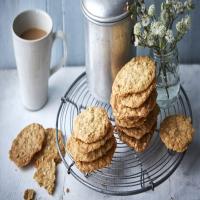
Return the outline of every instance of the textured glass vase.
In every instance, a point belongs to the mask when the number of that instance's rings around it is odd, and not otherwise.
[[[156,63],[156,68],[157,88],[157,94],[158,92],[157,101],[158,105],[162,108],[166,108],[172,105],[175,103],[179,94],[180,88],[179,64],[178,55],[178,51],[176,47],[175,49],[165,54],[158,54],[158,53],[154,51],[153,54],[154,59]]]

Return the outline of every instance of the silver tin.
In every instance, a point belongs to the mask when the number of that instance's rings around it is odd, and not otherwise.
[[[109,102],[111,93],[112,83],[116,75],[123,65],[131,59],[135,54],[135,49],[131,43],[131,38],[133,23],[127,10],[127,5],[132,3],[132,0],[81,0],[81,6],[85,19],[85,53],[86,69],[88,85],[90,91],[93,96],[99,100],[105,102]]]

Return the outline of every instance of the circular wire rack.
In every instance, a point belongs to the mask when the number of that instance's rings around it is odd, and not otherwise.
[[[108,113],[109,117],[114,126],[114,120],[111,107],[109,104],[103,103],[95,99],[90,93],[87,86],[86,73],[84,72],[77,78],[61,99],[61,103],[57,114],[56,125],[57,133],[56,140],[59,153],[66,168],[67,173],[72,175],[79,181],[93,190],[103,193],[113,195],[131,195],[141,193],[150,190],[154,190],[154,188],[163,182],[176,170],[184,156],[185,152],[181,153],[178,153],[168,150],[161,141],[159,135],[159,127],[160,123],[166,116],[174,114],[183,114],[192,118],[192,112],[189,100],[183,88],[181,87],[180,93],[176,103],[167,109],[161,109],[158,119],[158,125],[148,148],[144,153],[137,153],[119,140],[117,133],[115,135],[117,142],[117,147],[110,166],[106,168],[87,174],[81,173],[77,168],[70,154],[62,155],[58,141],[58,129],[62,131],[64,140],[66,143],[67,138],[73,129],[73,119],[77,114],[89,106],[99,106],[105,108]]]

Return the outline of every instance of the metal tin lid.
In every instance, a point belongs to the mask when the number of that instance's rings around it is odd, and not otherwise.
[[[125,18],[129,15],[129,13],[127,9],[127,5],[131,5],[129,4],[133,3],[133,0],[81,0],[81,5],[84,15],[91,20],[95,22],[107,23],[111,23],[116,22]]]

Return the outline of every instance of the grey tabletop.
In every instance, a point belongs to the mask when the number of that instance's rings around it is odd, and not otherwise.
[[[57,187],[54,194],[51,198],[44,189],[39,187],[37,183],[32,179],[35,169],[33,168],[29,168],[25,170],[18,169],[8,158],[8,152],[12,141],[23,127],[29,123],[36,122],[42,123],[46,127],[55,127],[56,114],[60,103],[60,97],[62,96],[73,81],[80,73],[84,71],[84,67],[68,68],[63,68],[52,77],[49,82],[49,99],[47,105],[41,110],[37,112],[30,112],[24,109],[21,103],[20,99],[18,79],[16,70],[0,70],[0,89],[1,93],[0,100],[0,181],[0,199],[4,200],[5,199],[22,199],[24,190],[27,188],[34,188],[37,192],[37,199],[71,199],[75,200],[84,199],[93,199],[98,200],[102,199],[117,200],[130,199],[147,200],[189,200],[200,200],[200,151],[199,122],[200,116],[199,112],[200,108],[200,88],[199,84],[200,74],[200,65],[181,65],[180,68],[181,78],[181,82],[190,100],[192,106],[194,122],[194,126],[196,130],[193,142],[190,146],[181,164],[172,176],[154,190],[133,196],[121,197],[115,197],[98,193],[86,187],[75,180],[72,176],[67,174],[62,163],[58,167]],[[70,192],[66,193],[66,188],[69,188]]]

